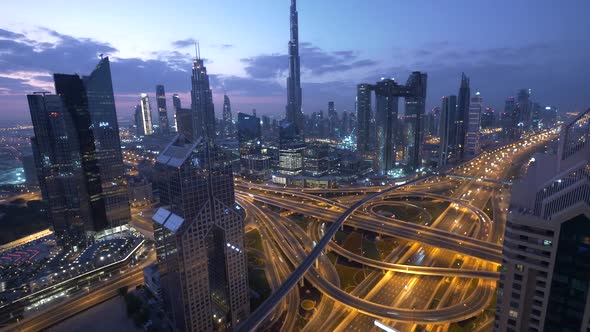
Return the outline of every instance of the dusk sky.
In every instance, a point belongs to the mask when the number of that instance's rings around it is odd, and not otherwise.
[[[457,94],[462,70],[470,77],[472,92],[481,91],[485,105],[502,109],[505,98],[516,93],[518,88],[532,88],[533,99],[544,105],[556,105],[562,112],[590,108],[590,92],[588,81],[590,74],[590,0],[557,1],[537,0],[523,1],[485,0],[439,1],[349,0],[329,1],[298,0],[301,48],[303,103],[304,114],[327,108],[328,101],[335,100],[338,111],[354,109],[355,85],[362,82],[375,82],[381,77],[392,77],[404,84],[410,71],[424,71],[428,73],[427,109],[438,106],[443,95]],[[119,118],[127,119],[141,92],[147,92],[155,103],[155,84],[165,84],[170,110],[172,93],[180,93],[185,107],[190,107],[190,66],[194,55],[193,40],[199,40],[203,57],[212,81],[216,112],[220,115],[224,88],[230,96],[235,113],[256,108],[260,114],[284,115],[286,96],[287,44],[289,37],[289,0],[141,1],[59,1],[44,2],[21,0],[0,3],[0,119],[28,122],[30,118],[25,95],[34,91],[53,90],[51,74],[55,72],[87,74],[96,66],[100,52],[110,56]]]

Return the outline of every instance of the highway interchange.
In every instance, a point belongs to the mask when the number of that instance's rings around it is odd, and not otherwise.
[[[395,185],[330,189],[286,188],[248,182],[236,178],[236,200],[246,211],[247,230],[259,232],[261,249],[248,248],[248,253],[264,262],[264,274],[273,293],[237,330],[247,331],[272,327],[284,331],[380,331],[375,325],[376,321],[401,331],[447,331],[451,323],[481,316],[492,305],[501,257],[501,246],[510,188],[503,183],[521,172],[533,153],[555,138],[555,133],[545,132],[483,154],[443,174],[425,174]],[[42,329],[114,296],[118,288],[124,285],[133,286],[141,283],[141,268],[155,260],[153,253],[143,263],[115,277],[110,283],[88,289],[67,300],[67,312],[56,314],[60,307],[52,307],[19,323],[19,329],[25,331]],[[364,255],[335,240],[335,233],[344,230],[363,234],[361,238],[380,238],[395,239],[397,245],[378,259]],[[346,261],[361,267],[362,277],[352,289],[344,286],[336,261]],[[303,278],[323,295],[303,320],[301,305],[305,296],[296,285],[302,285]],[[149,212],[151,207],[133,211],[133,226],[148,238],[153,237]],[[411,209],[417,220],[405,220],[399,215],[382,213],[390,207],[395,212],[401,208]],[[428,204],[444,204],[444,210],[432,214]],[[489,325],[492,314],[480,321],[482,327]]]
[[[408,331],[422,329],[445,331],[451,323],[479,316],[490,307],[495,291],[498,267],[501,260],[501,245],[509,188],[505,183],[521,172],[533,153],[556,136],[548,132],[528,137],[518,142],[483,154],[469,162],[447,172],[453,176],[435,175],[422,177],[397,187],[377,187],[333,189],[290,189],[250,183],[240,180],[236,181],[237,200],[255,220],[255,227],[263,233],[263,243],[272,242],[268,247],[272,261],[289,261],[294,271],[263,305],[241,326],[239,330],[250,330],[270,324],[283,300],[282,293],[291,294],[297,291],[295,286],[302,276],[324,295],[303,330],[325,330],[358,331],[379,330],[373,323],[377,319],[399,330]],[[339,222],[360,231],[398,239],[401,244],[384,259],[379,261],[350,251],[333,241],[334,233],[343,226]],[[429,222],[410,222],[375,213],[375,205],[400,205],[405,199],[408,204],[420,206],[420,201],[446,201],[449,205],[443,212],[430,218]],[[341,289],[338,276],[331,261],[325,258],[328,252],[367,267],[365,278],[350,292]],[[293,214],[317,220],[303,229],[294,218],[286,217]],[[286,316],[298,315],[294,308]]]

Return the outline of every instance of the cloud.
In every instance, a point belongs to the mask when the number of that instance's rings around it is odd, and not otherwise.
[[[404,83],[410,72],[416,70],[428,72],[427,107],[438,106],[441,95],[457,94],[462,70],[471,77],[472,91],[480,90],[485,104],[501,108],[506,97],[514,94],[518,88],[533,88],[533,100],[560,107],[564,110],[574,110],[588,104],[586,88],[590,70],[590,48],[587,44],[570,41],[534,43],[509,47],[464,47],[445,41],[441,41],[412,48],[390,48],[377,60],[362,56],[360,52],[352,49],[329,51],[310,43],[300,43],[302,72],[303,104],[305,113],[326,109],[327,101],[335,101],[338,109],[354,110],[355,85],[362,82],[376,82],[381,77],[395,77],[397,81]],[[116,47],[102,41],[65,35],[51,29],[39,28],[35,35],[0,29],[0,115],[3,119],[13,116],[28,117],[25,94],[36,91],[53,90],[52,72],[88,74],[98,61],[97,55],[104,53],[111,57],[112,74],[119,116],[127,116],[141,91],[154,95],[155,84],[164,84],[168,94],[180,93],[186,107],[190,88],[190,73],[193,54],[187,47],[192,46],[195,40],[190,38],[173,42],[175,49],[154,51],[146,58],[121,58]],[[217,110],[221,111],[222,96],[225,90],[230,95],[234,109],[241,111],[257,108],[260,114],[274,113],[280,117],[284,113],[286,97],[285,83],[288,67],[288,55],[283,53],[258,54],[241,60],[246,75],[220,75],[214,72],[209,73]],[[210,46],[233,51],[231,44],[217,44]]]
[[[212,44],[211,47],[218,48],[224,50],[233,48],[236,45],[230,44]]]
[[[187,38],[185,39],[174,41],[171,43],[173,47],[178,48],[185,48],[190,46],[194,47],[195,43],[199,42],[195,39],[193,38]]]
[[[368,59],[359,59],[357,52],[350,50],[326,51],[308,42],[304,42],[300,44],[300,54],[302,71],[306,72],[310,76],[320,76],[331,73],[342,72],[348,71],[357,68],[374,66],[378,62]],[[286,76],[285,73],[288,69],[289,55],[276,53],[274,54],[264,54],[253,57],[241,59],[241,62],[245,64],[245,72],[252,77],[260,79],[271,79]]]

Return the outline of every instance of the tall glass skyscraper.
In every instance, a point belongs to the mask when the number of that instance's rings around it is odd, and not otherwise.
[[[457,115],[457,97],[453,95],[442,98],[442,106],[440,118],[440,128],[439,126],[440,142],[439,159],[438,166],[441,167],[447,165],[448,160],[456,154],[456,130],[455,119]]]
[[[209,77],[203,60],[197,52],[192,68],[191,85],[191,100],[193,139],[200,137],[205,136],[212,140],[215,138],[215,123],[214,106],[212,96],[212,91],[210,88]]]
[[[297,126],[300,133],[303,133],[304,127],[304,122],[302,110],[302,93],[300,75],[300,61],[299,50],[298,27],[298,14],[296,6],[296,0],[291,0],[290,15],[290,39],[288,44],[289,62],[289,74],[287,80],[287,94],[286,117],[287,121],[293,123]]]
[[[357,85],[356,107],[357,119],[356,133],[357,139],[357,151],[359,154],[363,154],[370,150],[372,140],[370,138],[371,112],[372,114],[371,105],[371,95],[372,87],[368,84],[365,83]]]
[[[376,135],[375,168],[380,174],[384,175],[395,168],[396,150],[395,138],[397,130],[397,120],[398,114],[399,98],[396,92],[397,88],[397,83],[392,79],[384,79],[377,83],[374,88],[376,95],[376,111],[375,115],[376,131]]]
[[[481,116],[483,108],[483,100],[481,96],[480,92],[476,92],[475,96],[471,97],[468,120],[467,126],[466,141],[466,151],[465,153],[467,158],[475,157],[474,156],[480,153],[480,139]]]
[[[399,97],[405,98],[406,103],[407,121],[410,125],[406,136],[407,150],[406,165],[413,169],[419,168],[421,164],[420,150],[422,137],[422,119],[424,112],[427,84],[426,86],[427,74],[420,72],[413,72],[409,77],[406,85],[400,85],[393,79],[385,78],[373,85],[360,83],[357,87],[357,98],[356,102],[358,119],[357,132],[357,150],[362,153],[374,147],[374,170],[381,175],[389,175],[396,166],[396,155],[398,148],[398,137],[402,136],[398,126],[398,119]],[[370,116],[371,94],[374,90],[376,97],[375,126],[374,138],[370,133]]]
[[[103,57],[90,75],[83,77],[88,99],[88,107],[92,125],[92,130],[95,142],[97,160],[101,178],[102,194],[104,198],[109,228],[121,226],[130,222],[130,212],[127,185],[125,178],[125,169],[122,154],[111,75],[109,57]]]
[[[249,295],[243,212],[235,202],[233,177],[230,159],[207,138],[198,138],[194,143],[182,135],[178,135],[158,156],[155,168],[156,187],[159,191],[161,206],[153,216],[158,268],[160,272],[163,306],[168,318],[178,331],[197,331],[230,330],[249,314]]]
[[[405,98],[405,136],[404,141],[405,147],[404,156],[404,160],[406,164],[410,169],[415,170],[421,167],[422,163],[421,151],[424,127],[425,105],[427,86],[427,73],[413,72],[409,77],[406,83],[406,87],[411,90],[411,94]]]
[[[148,136],[153,134],[153,127],[151,110],[151,106],[149,100],[149,96],[145,93],[140,94],[140,101],[139,108],[136,108],[136,124],[138,128],[138,133],[144,136]]]
[[[109,60],[105,56],[91,74],[82,78],[77,75],[54,74],[54,79],[57,96],[45,95],[28,95],[29,104],[36,137],[32,138],[35,161],[38,171],[43,198],[48,204],[50,217],[60,244],[68,246],[84,245],[95,233],[107,230],[112,230],[129,222],[130,213],[126,183],[124,177],[124,169],[112,85]]]
[[[234,130],[233,129],[233,119],[230,100],[228,96],[224,94],[223,115],[222,113],[223,119],[222,117],[223,123],[223,134],[226,138],[227,137],[231,136]]]
[[[161,134],[168,135],[170,132],[169,120],[168,119],[166,103],[165,90],[163,85],[156,85],[156,96],[159,125],[159,131]]]
[[[462,74],[461,81],[457,103],[457,115],[454,120],[455,122],[455,139],[454,144],[457,150],[456,157],[460,160],[465,159],[466,135],[469,116],[470,92],[469,78],[463,73]]]
[[[91,212],[89,194],[86,188],[86,181],[80,151],[80,144],[75,117],[65,106],[61,96],[36,94],[27,96],[35,135],[31,140],[34,157],[43,201],[48,205],[48,216],[54,229],[58,244],[67,247],[83,246],[86,242],[86,231],[94,230],[93,216]],[[103,213],[98,221],[102,221],[102,225],[95,225],[101,228],[106,226],[106,217]]]

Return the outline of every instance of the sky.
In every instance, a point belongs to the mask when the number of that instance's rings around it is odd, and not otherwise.
[[[328,101],[335,101],[337,110],[353,111],[357,84],[364,82],[373,83],[384,77],[392,77],[404,84],[411,70],[428,73],[427,109],[438,106],[443,95],[457,94],[462,71],[470,77],[472,92],[480,91],[485,105],[501,110],[505,99],[523,88],[532,88],[532,99],[544,105],[557,106],[562,112],[583,110],[590,107],[588,80],[590,76],[590,0],[551,1],[547,0],[423,0],[415,1],[381,0],[298,0],[304,114],[326,109]],[[216,114],[220,116],[224,90],[231,99],[234,114],[257,109],[257,113],[284,117],[286,99],[287,44],[289,37],[289,0],[258,0],[78,1],[55,0],[41,5],[36,0],[1,1],[0,42],[0,120],[30,122],[26,94],[36,91],[53,91],[52,72],[87,74],[95,67],[100,53],[110,56],[118,117],[128,120],[141,92],[146,92],[155,100],[155,85],[165,84],[170,110],[172,93],[180,93],[185,108],[190,106],[190,72],[195,40],[199,41],[202,56],[211,78]]]

